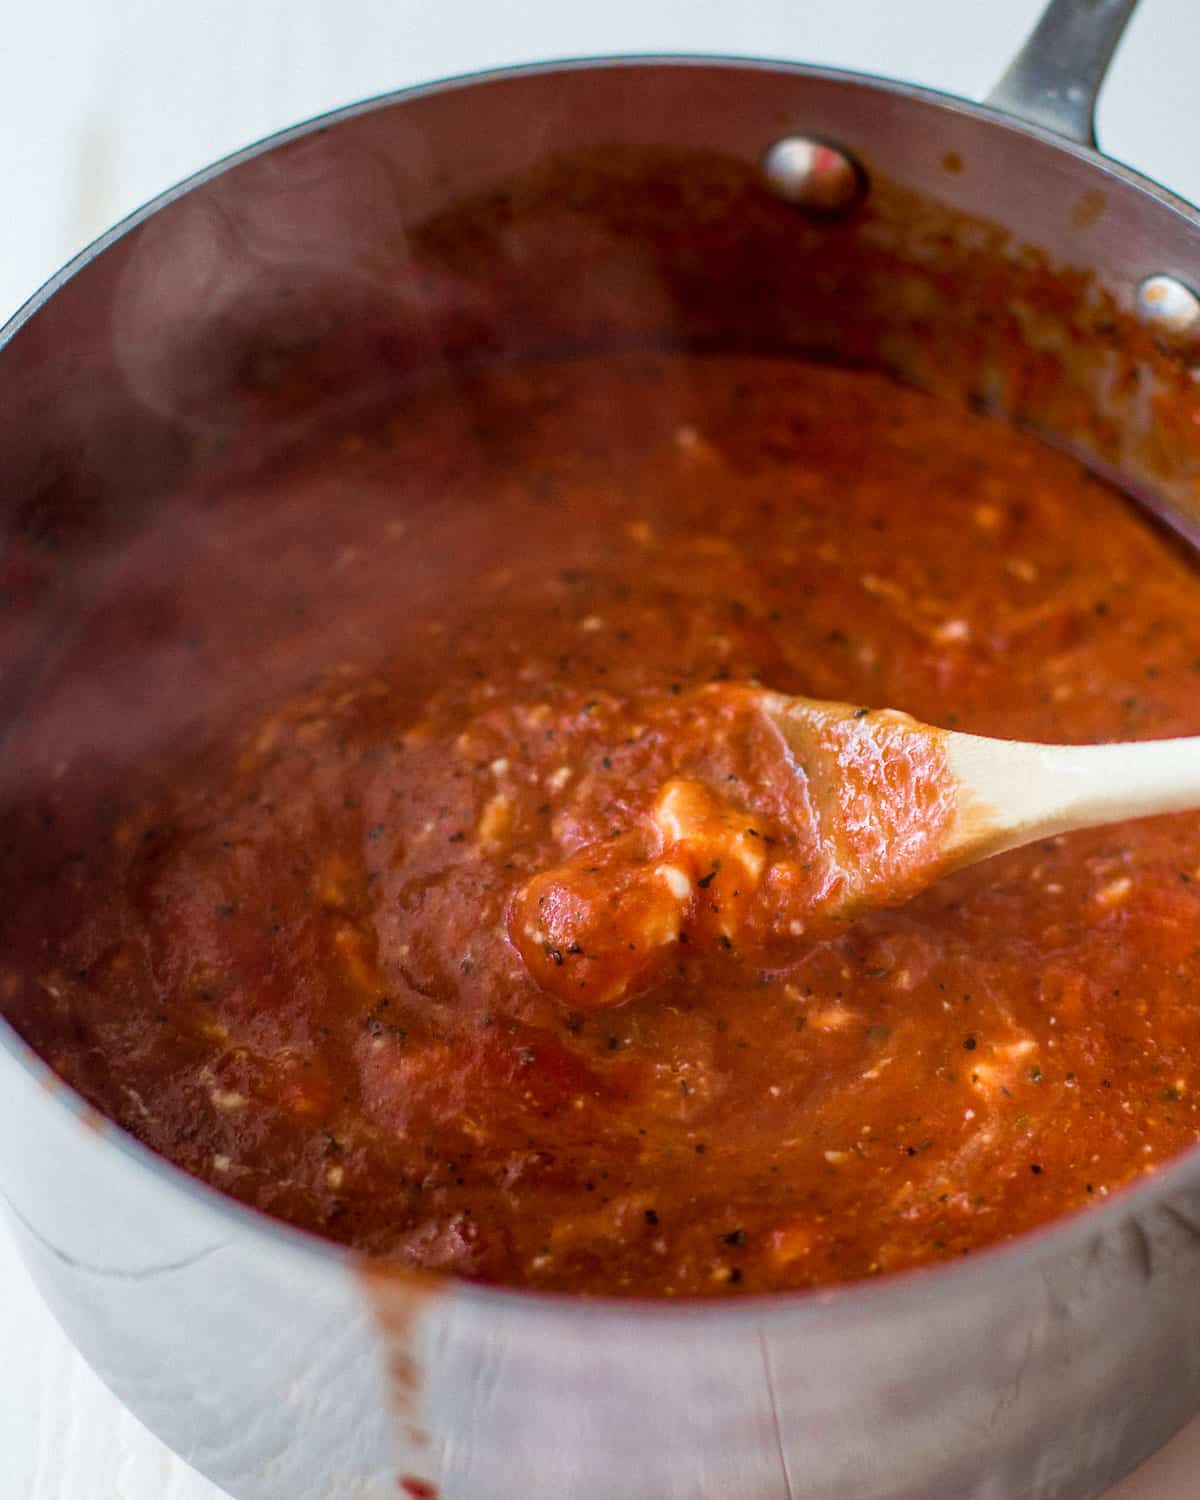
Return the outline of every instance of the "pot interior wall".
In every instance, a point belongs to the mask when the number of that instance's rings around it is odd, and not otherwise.
[[[1155,352],[1124,317],[1133,281],[1153,270],[1187,273],[1200,251],[1194,221],[1080,154],[949,102],[835,75],[749,65],[645,63],[529,72],[399,100],[292,137],[221,172],[169,203],[85,267],[13,338],[0,363],[10,497],[52,522],[58,494],[67,510],[177,481],[180,462],[208,461],[252,403],[288,386],[279,416],[309,421],[352,393],[343,382],[447,372],[463,361],[636,341],[685,341],[804,351],[841,360],[883,362],[914,381],[977,399],[1176,489],[1195,473],[1196,445],[1150,443],[1141,419],[1152,389],[1178,386],[1178,366]],[[843,144],[868,170],[871,190],[847,219],[814,219],[770,196],[758,167],[767,146],[792,131]],[[291,375],[309,367],[308,411]]]

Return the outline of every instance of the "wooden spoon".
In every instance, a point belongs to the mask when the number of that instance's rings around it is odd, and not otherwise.
[[[842,704],[763,693],[762,705],[809,778],[824,836],[834,841],[847,876],[857,875],[855,905],[891,905],[949,871],[1040,839],[1109,822],[1200,808],[1200,737],[1076,746],[1011,741],[943,730],[894,710],[869,711]]]
[[[524,883],[509,903],[508,934],[540,987],[577,1010],[618,1004],[652,985],[680,947],[757,951],[810,942],[872,907],[899,905],[950,871],[1032,841],[1106,822],[1200,807],[1200,738],[1076,747],[999,740],[934,728],[899,712],[779,695],[747,685],[720,684],[702,688],[675,703],[660,732],[677,735],[683,765],[696,761],[696,747],[748,742],[773,725],[779,750],[756,762],[761,783],[749,800],[730,800],[724,787],[681,773],[666,779],[643,817],[626,831],[588,843]],[[775,810],[769,818],[750,810],[753,805]],[[724,780],[742,787],[743,775]]]

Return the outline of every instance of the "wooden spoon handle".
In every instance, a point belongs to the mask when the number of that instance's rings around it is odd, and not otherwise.
[[[1065,746],[1007,741],[947,732],[943,744],[949,767],[961,785],[959,805],[944,849],[953,864],[963,864],[1057,833],[1132,818],[1200,808],[1200,737],[1082,746]]]

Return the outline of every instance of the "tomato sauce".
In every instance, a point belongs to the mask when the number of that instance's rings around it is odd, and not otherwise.
[[[757,705],[759,689],[904,710],[935,726],[1069,743],[1200,732],[1200,587],[1189,558],[1114,492],[1033,439],[872,374],[751,356],[630,353],[490,370],[395,406],[288,465],[221,513],[223,564],[262,580],[224,665],[246,702],[208,737],[94,797],[63,776],[48,805],[5,814],[2,1010],[69,1083],[156,1150],[243,1201],[398,1265],[535,1288],[664,1297],[803,1288],[957,1258],[1108,1196],[1200,1139],[1200,816],[1176,816],[1055,838],[947,877],[908,902],[830,925],[806,920],[814,903],[887,852],[854,811],[878,788],[869,762],[832,787],[801,777]],[[912,759],[887,789],[901,834],[933,838],[948,814],[935,767]],[[844,842],[831,854],[797,810],[797,789],[842,802]],[[178,585],[177,610],[212,616],[212,577],[201,566]],[[283,496],[299,550],[262,551],[264,519]]]

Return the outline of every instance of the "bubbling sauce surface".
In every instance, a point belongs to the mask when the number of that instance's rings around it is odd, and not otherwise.
[[[245,1202],[400,1265],[537,1288],[645,1296],[712,1295],[811,1287],[959,1257],[1109,1195],[1197,1141],[1200,1122],[1200,817],[1178,816],[1060,837],[960,872],[900,906],[795,941],[788,892],[815,873],[782,784],[778,740],[745,706],[747,686],[904,710],[929,723],[1012,738],[1079,742],[1200,732],[1200,586],[1188,560],[1112,491],[1033,440],[872,375],[752,356],[635,353],[485,371],[450,394],[418,395],[221,505],[223,565],[263,579],[261,618],[248,611],[221,668],[234,685],[270,664],[279,691],[257,687],[226,729],[89,802],[83,775],[5,813],[2,1011],[68,1082],[156,1150]],[[213,572],[202,559],[171,582],[178,618],[213,617]],[[577,1002],[589,920],[616,934]],[[528,915],[553,888],[567,948]],[[285,639],[273,601],[285,583],[294,625]]]

